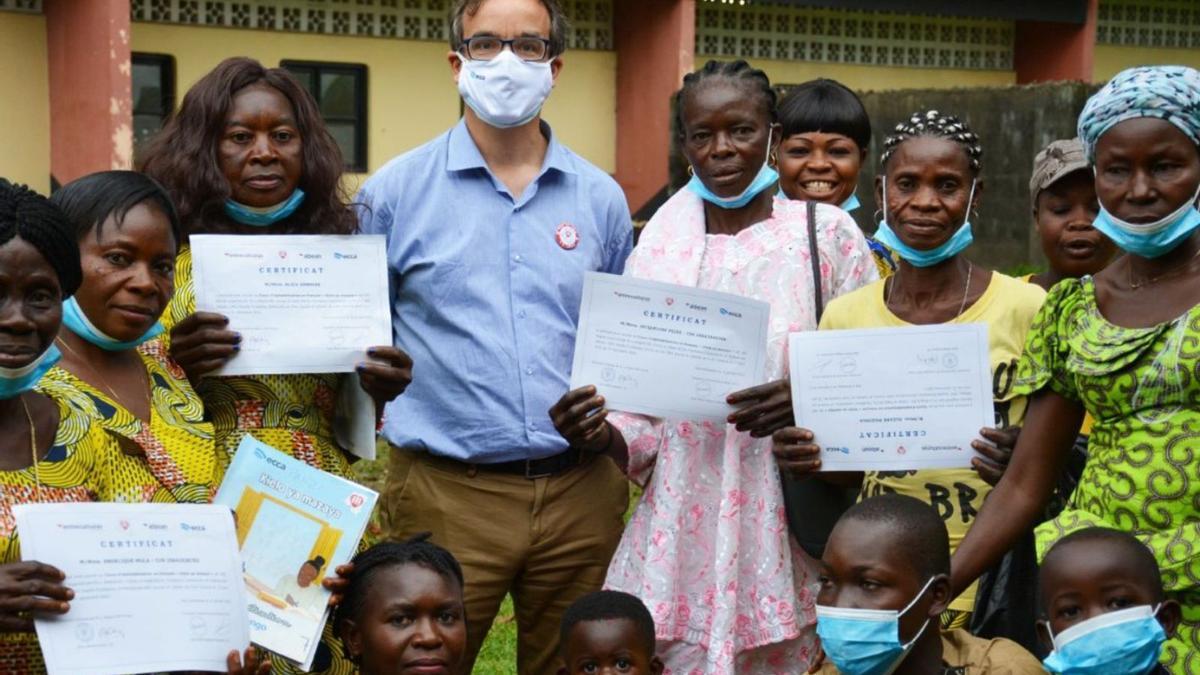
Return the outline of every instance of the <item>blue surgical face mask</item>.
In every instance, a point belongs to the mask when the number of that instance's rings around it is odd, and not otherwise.
[[[107,351],[122,351],[135,348],[141,344],[163,333],[165,328],[157,320],[150,329],[136,340],[123,342],[115,339],[100,331],[85,315],[74,296],[63,302],[63,325],[87,341]]]
[[[0,367],[0,399],[9,399],[14,398],[32,389],[46,372],[52,368],[61,358],[61,353],[52,342],[49,347],[32,362],[25,366],[18,368]]]
[[[1164,255],[1175,248],[1200,227],[1200,212],[1196,207],[1196,202],[1200,197],[1200,185],[1191,199],[1182,205],[1174,212],[1152,223],[1130,223],[1119,219],[1101,206],[1093,225],[1099,231],[1111,239],[1121,250],[1146,258],[1154,258]]]
[[[945,243],[931,250],[920,250],[912,248],[903,242],[890,227],[887,221],[886,175],[883,179],[883,220],[879,225],[873,238],[898,254],[904,260],[917,267],[928,267],[944,261],[960,253],[973,243],[973,236],[969,216],[976,184],[972,182],[967,205],[967,214],[962,225]]]
[[[1157,667],[1163,643],[1167,640],[1164,630],[1155,617],[1159,607],[1145,605],[1103,614],[1070,627],[1057,636],[1052,636],[1054,650],[1043,662],[1048,671],[1065,675],[1109,675],[1113,674],[1144,675]]]
[[[929,625],[928,617],[915,637],[907,643],[902,643],[899,634],[899,619],[926,593],[936,577],[930,579],[912,601],[902,610],[874,610],[845,608],[816,605],[817,631],[823,651],[842,675],[888,675],[896,669]]]
[[[856,194],[852,193],[840,206],[843,211],[852,212],[861,206]]]
[[[686,187],[706,201],[724,209],[735,209],[742,208],[762,192],[778,182],[779,175],[765,159],[763,164],[758,174],[746,189],[736,197],[728,198],[720,197],[707,188],[697,175],[693,175]],[[771,147],[773,129],[769,129],[767,145],[768,155]]]
[[[248,206],[227,198],[224,207],[227,215],[236,222],[246,225],[258,227],[266,227],[274,224],[286,218],[296,211],[305,199],[305,192],[297,187],[288,199],[274,206],[261,208]]]

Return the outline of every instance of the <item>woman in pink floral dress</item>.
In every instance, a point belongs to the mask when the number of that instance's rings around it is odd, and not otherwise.
[[[832,206],[816,205],[814,223],[808,223],[809,204],[774,197],[777,176],[766,161],[775,144],[774,95],[764,74],[741,62],[713,63],[686,77],[679,98],[681,143],[694,174],[691,183],[668,200],[647,225],[624,273],[631,276],[732,293],[765,301],[772,305],[763,385],[728,396],[737,409],[725,424],[608,412],[593,386],[569,391],[550,413],[558,429],[573,445],[611,455],[645,491],[610,566],[605,586],[635,594],[652,610],[659,648],[668,675],[792,674],[805,672],[816,649],[814,606],[815,564],[789,537],[779,476],[770,448],[770,432],[792,419],[786,381],[788,333],[816,329],[819,309],[830,300],[878,278],[865,238],[847,214]]]

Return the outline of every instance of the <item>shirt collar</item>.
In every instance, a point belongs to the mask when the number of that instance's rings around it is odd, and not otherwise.
[[[447,170],[451,172],[482,168],[487,169],[487,164],[471,136],[464,117],[449,132],[447,165]],[[563,173],[573,174],[577,173],[565,149],[553,134],[550,126],[543,120],[539,120],[540,130],[548,140],[548,145],[542,168],[538,177],[553,169]]]

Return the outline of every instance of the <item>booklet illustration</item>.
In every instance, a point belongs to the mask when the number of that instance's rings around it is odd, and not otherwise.
[[[375,491],[314,468],[246,435],[243,439],[213,502],[233,511],[246,588],[251,642],[296,662],[306,671],[310,668],[328,615],[327,606],[330,593],[322,587],[322,580],[353,557],[379,495]]]

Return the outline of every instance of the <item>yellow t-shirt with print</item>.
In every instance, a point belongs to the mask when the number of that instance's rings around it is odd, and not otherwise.
[[[1046,294],[1041,288],[993,271],[988,287],[978,300],[950,323],[984,323],[988,325],[989,347],[997,428],[1022,424],[1027,400],[1012,393],[1017,362],[1023,350],[1026,334]],[[865,473],[860,498],[888,492],[912,496],[932,505],[945,521],[952,551],[956,550],[980,510],[991,487],[970,468],[963,469]],[[820,330],[852,329],[911,326],[887,309],[884,299],[885,281],[881,280],[835,299],[828,306],[820,323]],[[974,584],[950,604],[950,610],[970,612],[974,607],[976,585]]]

